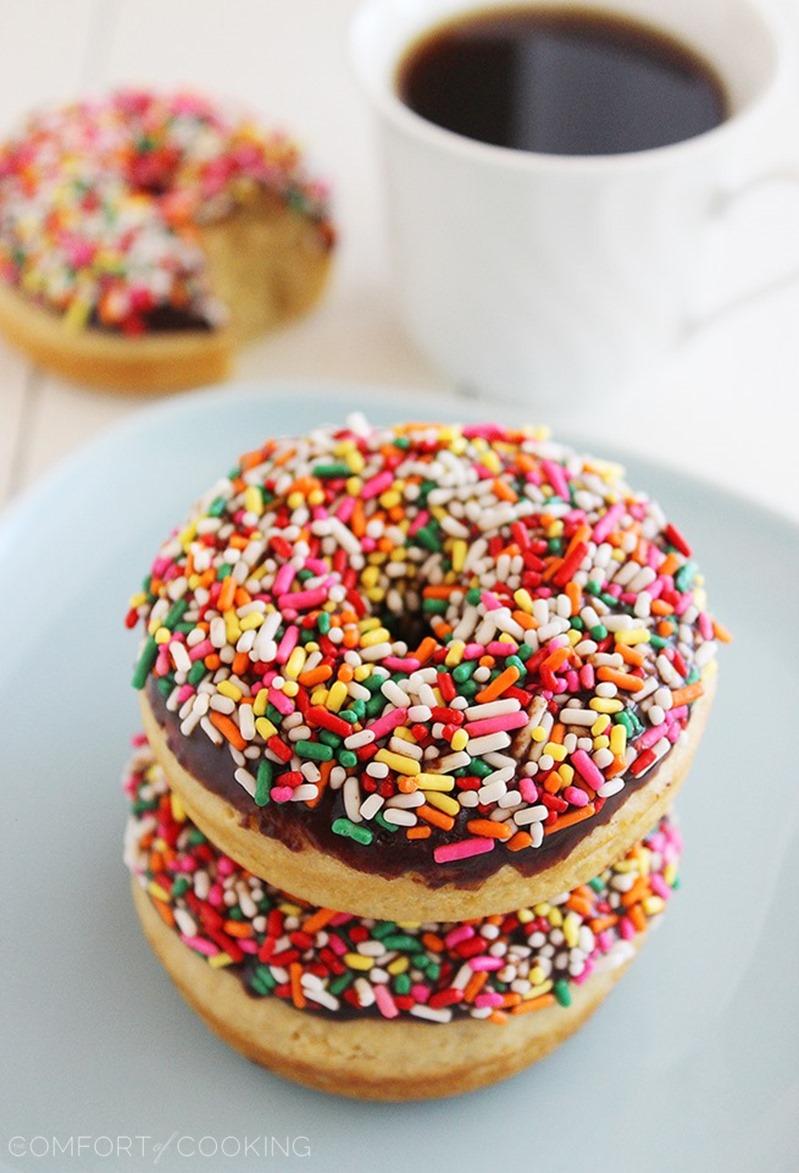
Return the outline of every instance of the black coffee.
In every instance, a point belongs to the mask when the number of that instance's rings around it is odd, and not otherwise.
[[[689,47],[656,28],[611,13],[585,9],[516,6],[475,12],[434,28],[411,46],[398,69],[397,88],[404,103],[425,119],[461,135],[495,145],[559,155],[603,155],[641,151],[688,139],[715,127],[728,116],[725,90],[710,64]]]

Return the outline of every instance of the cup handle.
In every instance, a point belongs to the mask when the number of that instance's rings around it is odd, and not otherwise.
[[[719,190],[712,199],[706,213],[707,219],[712,222],[722,221],[752,195],[775,186],[790,185],[799,193],[799,166],[787,166],[773,169],[748,179],[736,186]],[[774,292],[790,286],[799,280],[799,264],[783,274],[759,282],[750,289],[737,293],[734,297],[703,314],[687,318],[683,328],[683,337],[687,339],[757,300]]]

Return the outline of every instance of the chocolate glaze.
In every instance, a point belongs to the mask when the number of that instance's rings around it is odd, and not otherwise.
[[[623,790],[607,799],[599,812],[587,820],[545,837],[539,848],[510,853],[499,844],[493,851],[450,864],[437,864],[433,857],[433,847],[468,836],[463,824],[473,815],[462,811],[451,833],[439,832],[428,840],[409,840],[399,831],[391,833],[375,822],[369,824],[375,839],[366,847],[331,831],[333,820],[345,816],[342,791],[326,790],[318,807],[311,809],[300,803],[272,804],[261,808],[234,778],[235,765],[226,745],[218,747],[199,729],[187,737],[180,732],[177,716],[166,709],[165,701],[151,676],[146,686],[146,696],[174,757],[205,788],[231,804],[241,815],[241,824],[280,841],[293,852],[310,846],[361,872],[391,878],[411,874],[419,877],[431,890],[450,884],[464,890],[473,889],[507,863],[525,877],[536,875],[567,858],[581,840],[597,826],[608,822],[631,794],[654,778],[659,765],[652,769],[641,780],[629,779]]]
[[[155,305],[144,317],[146,335],[170,332],[198,331],[209,332],[213,329],[212,324],[201,315],[190,310],[178,308],[168,304]],[[100,322],[96,314],[92,314],[90,324],[93,329],[98,329],[105,333],[119,334],[123,332],[117,327],[107,326]]]

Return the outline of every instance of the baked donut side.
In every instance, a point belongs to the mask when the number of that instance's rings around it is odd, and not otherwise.
[[[212,792],[189,773],[175,757],[144,693],[140,694],[143,727],[153,753],[163,769],[170,787],[179,794],[190,816],[209,839],[249,871],[272,883],[277,882],[311,904],[346,908],[357,915],[402,920],[411,908],[419,919],[443,921],[486,916],[534,904],[589,881],[640,839],[671,807],[688,773],[707,721],[715,692],[716,675],[712,672],[705,695],[695,705],[690,724],[679,743],[646,784],[627,794],[611,819],[587,832],[563,860],[527,877],[510,862],[477,883],[467,880],[430,888],[428,877],[411,873],[388,878],[372,872],[367,874],[317,849],[294,828],[291,847],[278,838],[264,836],[258,828],[251,826],[236,808]]]
[[[324,1092],[365,1100],[388,1101],[423,1100],[465,1093],[509,1077],[540,1060],[571,1036],[595,1011],[627,969],[641,943],[632,944],[625,960],[596,972],[583,986],[577,988],[568,1007],[549,1005],[533,1013],[512,1019],[502,1026],[464,1019],[447,1025],[373,1020],[341,1022],[306,1014],[274,999],[253,999],[234,975],[211,967],[182,943],[179,937],[162,922],[141,885],[132,880],[133,900],[145,937],[186,1002],[221,1040],[251,1060],[290,1080]]]

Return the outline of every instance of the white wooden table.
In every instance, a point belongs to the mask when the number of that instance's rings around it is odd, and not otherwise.
[[[123,82],[169,86],[185,84],[240,99],[296,133],[308,148],[318,169],[333,180],[341,239],[334,282],[322,307],[314,316],[248,349],[237,372],[244,378],[315,376],[386,384],[402,388],[447,388],[447,382],[412,348],[397,321],[392,304],[378,172],[368,112],[348,68],[345,32],[355,0],[134,0],[0,0],[0,131],[7,129],[32,105]],[[785,281],[761,300],[718,321],[635,388],[618,409],[572,412],[567,402],[554,423],[695,471],[799,518],[797,439],[799,371],[799,282]],[[35,481],[58,459],[146,402],[142,399],[83,390],[40,372],[0,343],[0,506]],[[730,281],[799,268],[799,195],[789,189],[768,194],[727,237],[716,242],[715,265],[730,266]],[[791,21],[799,46],[799,4],[794,0],[773,0]],[[793,118],[793,144],[786,138],[785,161],[799,159],[799,118]],[[407,394],[398,399],[398,416],[409,414]]]

